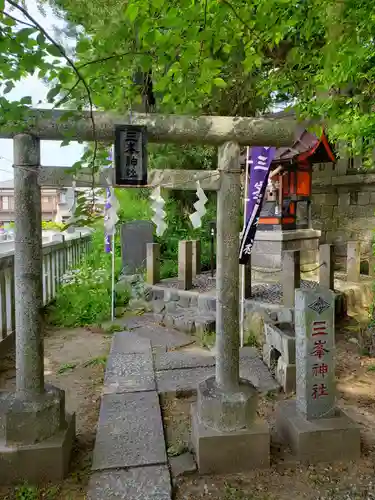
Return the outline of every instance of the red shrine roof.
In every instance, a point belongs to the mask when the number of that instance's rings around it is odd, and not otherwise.
[[[301,126],[297,126],[296,134],[296,138],[292,146],[277,149],[274,159],[272,163],[282,164],[287,163],[305,161],[309,161],[309,163],[316,163],[335,162],[336,160],[333,150],[323,130],[321,137],[319,138]]]

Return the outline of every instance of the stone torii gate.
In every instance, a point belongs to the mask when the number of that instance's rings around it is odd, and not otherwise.
[[[195,118],[186,116],[133,114],[131,121],[118,115],[94,112],[96,128],[95,135],[89,113],[82,113],[78,119],[59,120],[66,111],[33,110],[33,116],[25,133],[17,134],[6,129],[0,130],[0,138],[14,138],[15,207],[16,359],[16,392],[0,395],[0,483],[22,480],[33,481],[61,479],[66,473],[74,434],[74,415],[66,415],[63,391],[46,385],[44,379],[43,339],[40,311],[42,304],[42,255],[40,186],[67,183],[66,169],[40,168],[40,140],[63,140],[69,130],[73,140],[109,142],[113,144],[115,125],[142,125],[147,127],[148,140],[152,142],[191,143],[218,145],[218,176],[211,179],[203,178],[209,172],[179,171],[150,171],[150,185],[177,182],[195,189],[195,181],[202,176],[202,188],[207,189],[209,183],[218,189],[217,210],[217,348],[215,376],[199,384],[197,405],[193,415],[193,439],[199,463],[209,458],[215,461],[217,470],[222,470],[222,459],[251,467],[256,461],[258,432],[253,427],[256,408],[255,390],[249,381],[239,379],[239,216],[241,207],[240,146],[287,146],[293,143],[296,122],[289,119],[228,117],[203,117]],[[82,173],[76,178],[77,186],[91,186],[91,174]],[[209,441],[213,437],[215,444],[210,454]]]

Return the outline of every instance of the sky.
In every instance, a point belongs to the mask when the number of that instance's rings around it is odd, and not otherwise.
[[[84,147],[72,141],[69,146],[60,147],[60,141],[41,141],[41,164],[44,166],[70,166],[80,159]],[[18,83],[14,89],[7,96],[7,98],[17,100],[25,96],[31,96],[35,107],[49,108],[53,106],[46,102],[46,96],[49,89],[36,76],[29,77]],[[8,180],[13,178],[13,145],[11,140],[0,139],[0,181]],[[37,10],[36,0],[26,0],[27,9],[32,16],[53,36],[53,25],[63,28],[64,23],[56,17],[48,6],[45,7],[46,13],[45,17]],[[21,13],[17,13],[18,19],[24,19]],[[37,103],[42,100],[42,105]]]

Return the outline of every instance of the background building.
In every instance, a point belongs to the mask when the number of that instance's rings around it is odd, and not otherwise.
[[[74,193],[72,188],[44,188],[41,193],[42,209],[42,220],[46,221],[61,222],[66,222],[70,216],[70,208],[73,203]],[[14,180],[8,180],[6,181],[0,182],[0,224],[14,222]]]

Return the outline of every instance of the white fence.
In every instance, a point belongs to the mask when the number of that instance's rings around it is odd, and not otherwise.
[[[88,253],[90,246],[91,234],[59,242],[52,242],[43,245],[43,294],[44,306],[53,300],[59,287],[61,278],[67,269],[78,264],[82,257]],[[15,332],[15,293],[14,270],[14,251],[0,254],[0,324],[1,334],[0,343],[10,335]]]

